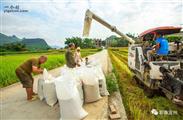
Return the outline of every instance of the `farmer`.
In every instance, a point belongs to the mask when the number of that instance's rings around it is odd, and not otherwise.
[[[156,41],[155,39],[156,45],[155,44],[152,48],[152,50],[147,51],[147,54],[148,62],[152,61],[151,60],[152,55],[156,53],[158,56],[159,54],[161,61],[162,59],[162,57],[167,55],[169,50],[169,45],[167,39],[163,38],[162,35],[157,33],[156,36]]]
[[[65,54],[66,63],[67,67],[71,68],[75,68],[76,66],[76,64],[73,53],[72,52],[73,49],[75,49],[75,44],[74,43],[70,43],[68,46],[68,48]]]
[[[81,55],[80,51],[80,47],[77,47],[77,48],[74,54],[75,61],[78,67],[79,65],[80,67],[80,62],[82,62],[83,61]]]
[[[16,72],[16,74],[23,86],[24,89],[25,87],[27,95],[27,99],[28,101],[32,101],[36,99],[37,99],[37,95],[36,97],[37,94],[33,92],[33,86],[34,80],[32,76],[32,73],[42,73],[43,71],[40,67],[40,65],[46,62],[47,61],[47,57],[45,56],[40,56],[39,58],[35,58],[29,59],[22,64],[17,68],[15,72]]]

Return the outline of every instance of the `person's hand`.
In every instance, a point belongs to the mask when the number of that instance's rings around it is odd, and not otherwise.
[[[32,70],[33,72],[38,74],[43,72],[43,69],[39,68],[36,66],[32,66]]]
[[[43,72],[43,70],[39,72],[42,74]]]
[[[43,74],[41,73],[43,73],[43,69],[39,69],[39,73]]]

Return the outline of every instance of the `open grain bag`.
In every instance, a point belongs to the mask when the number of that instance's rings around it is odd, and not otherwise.
[[[60,70],[62,77],[63,75],[66,76],[73,76],[75,79],[77,86],[78,91],[79,91],[81,101],[82,105],[84,101],[83,94],[82,82],[79,78],[80,73],[79,70],[80,72],[80,67],[73,68],[69,68],[66,66],[65,66],[60,69]]]
[[[98,66],[94,66],[93,69],[93,70],[99,81],[99,86],[100,94],[103,96],[109,95],[109,93],[107,89],[106,83],[106,79],[101,67],[101,65],[96,65]]]
[[[80,79],[81,79],[83,83],[84,95],[84,99],[86,103],[93,102],[99,100],[101,98],[99,90],[99,83],[97,78],[93,71],[93,69],[85,67],[82,71],[83,71],[83,74],[80,75]]]
[[[60,74],[63,75],[67,73],[69,68],[65,65],[64,66],[60,68]]]
[[[56,92],[59,103],[60,109],[61,119],[63,120],[67,120],[71,119],[76,120],[82,119],[87,116],[88,113],[82,108],[82,104],[79,93],[77,88],[77,84],[75,78],[72,76],[68,76],[68,74],[61,77],[59,78],[61,79],[56,79],[55,83],[56,87]]]
[[[38,95],[40,99],[41,100],[45,99],[46,103],[50,106],[52,106],[57,102],[57,98],[56,93],[54,81],[55,79],[52,75],[48,73],[46,69],[44,69],[43,74],[43,79],[39,79],[38,82]]]

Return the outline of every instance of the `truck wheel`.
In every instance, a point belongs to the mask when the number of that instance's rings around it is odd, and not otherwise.
[[[136,84],[135,85],[139,84],[138,78],[134,75],[132,79],[132,84]]]
[[[144,90],[145,95],[149,98],[155,97],[154,96],[154,90],[150,90],[152,89],[146,87]]]

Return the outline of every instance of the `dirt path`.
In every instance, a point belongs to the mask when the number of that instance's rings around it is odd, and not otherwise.
[[[49,119],[54,120],[54,119],[58,120],[60,118],[59,107],[57,103],[54,107],[49,107],[45,102],[38,100],[32,102],[28,102],[26,99],[26,95],[25,91],[22,87],[20,83],[16,83],[16,84],[9,86],[5,88],[1,89],[1,107],[0,105],[1,111],[1,118],[4,119],[14,119],[23,120],[27,119],[41,120]],[[85,105],[84,106],[84,107],[89,113],[88,117],[85,119],[95,119],[95,116],[97,116],[97,118],[101,118],[107,117],[102,115],[108,114],[103,111],[106,111],[107,113],[107,105],[108,101],[107,97],[104,97],[103,99],[93,104]],[[102,66],[105,73],[107,73],[108,69],[108,62],[107,58],[108,58],[107,50],[104,50],[100,52],[89,56],[89,60],[94,61],[94,60],[99,62],[102,63]],[[57,69],[50,70],[49,73],[50,73],[54,76],[59,76],[60,70],[60,68],[55,68]],[[37,91],[37,79],[42,76],[40,75],[38,75],[33,78],[35,79],[34,86],[34,91]],[[101,108],[103,112],[101,114]]]

